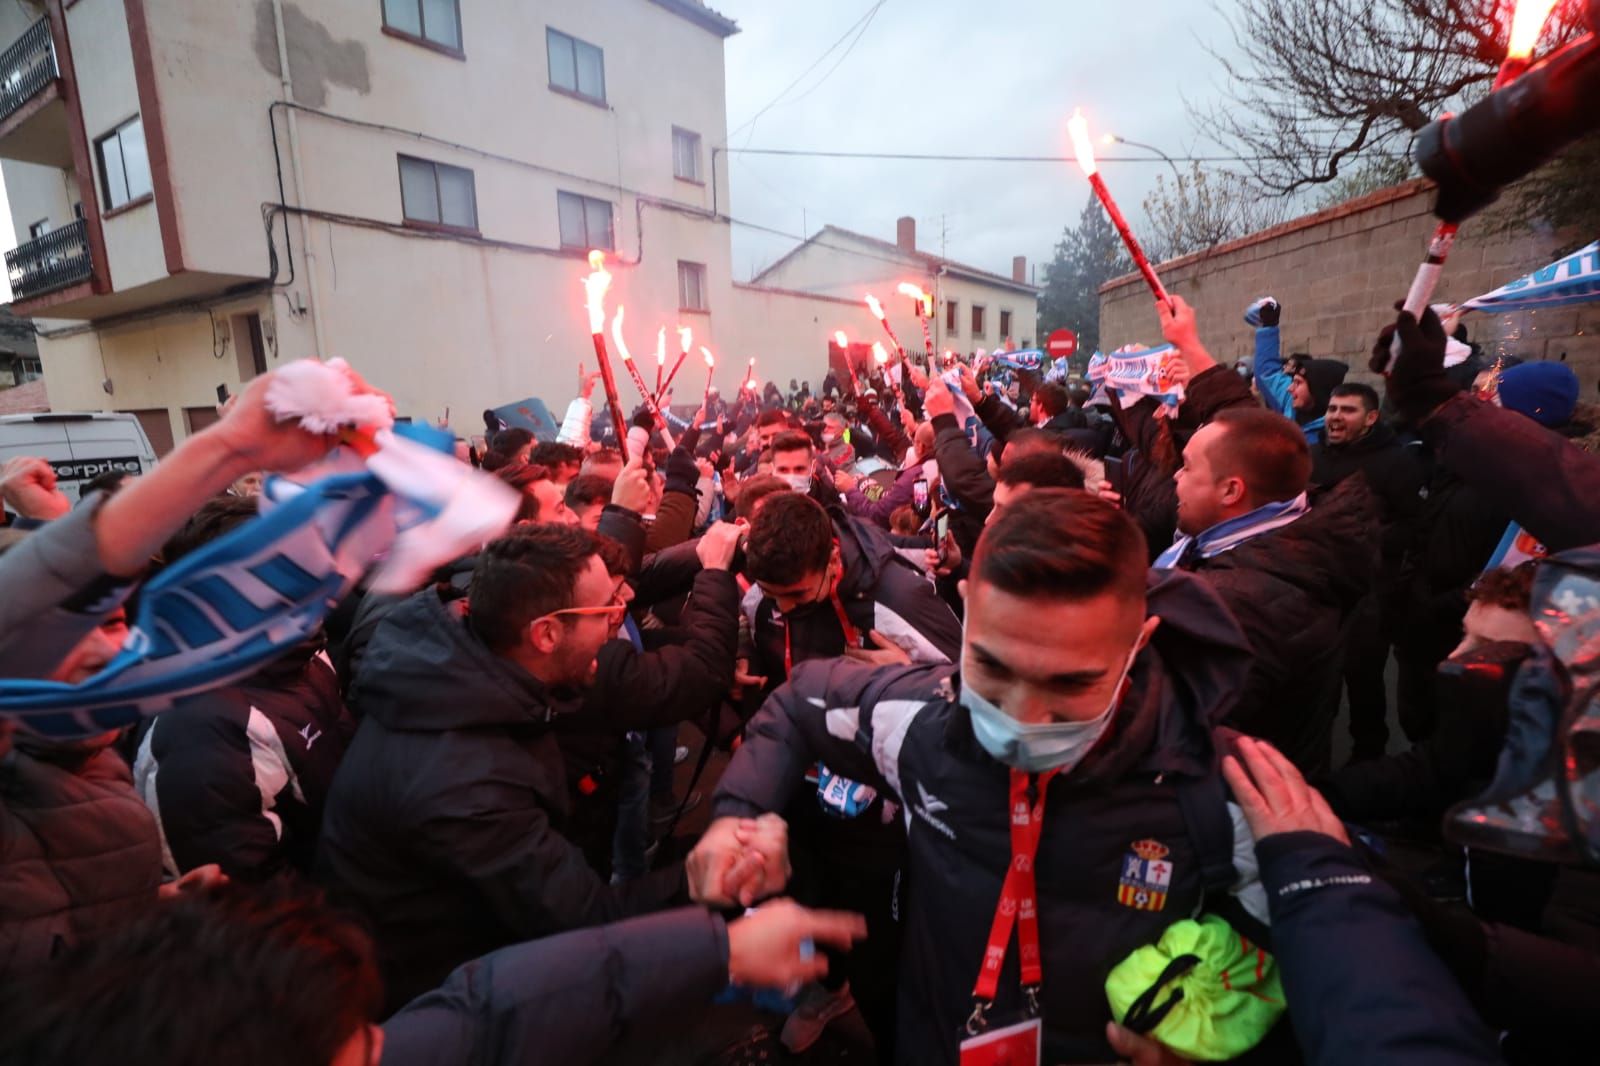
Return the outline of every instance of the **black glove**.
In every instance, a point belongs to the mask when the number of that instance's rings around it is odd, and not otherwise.
[[[1274,300],[1262,306],[1259,315],[1263,327],[1277,327],[1281,319],[1281,305]]]
[[[629,425],[638,427],[652,433],[657,429],[656,421],[647,406],[642,405],[636,409]]]
[[[1384,328],[1375,344],[1369,366],[1374,373],[1387,373],[1387,396],[1401,419],[1411,425],[1418,425],[1461,389],[1445,374],[1444,363],[1447,340],[1441,321],[1431,307],[1425,310],[1420,322],[1398,302],[1395,307],[1401,311],[1395,323]],[[1400,351],[1390,367],[1392,345],[1396,334],[1400,340]]]
[[[670,453],[665,466],[664,492],[678,492],[698,499],[698,490],[699,470],[692,454],[680,445]]]

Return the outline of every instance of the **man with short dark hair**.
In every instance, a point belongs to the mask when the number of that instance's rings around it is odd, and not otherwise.
[[[804,431],[786,430],[773,437],[770,444],[774,475],[784,481],[791,489],[802,494],[810,492],[816,467],[816,452],[814,442]]]
[[[619,450],[612,448],[598,448],[587,457],[580,468],[580,475],[592,474],[613,482],[619,477],[625,465],[624,457]]]
[[[468,597],[447,603],[430,587],[394,607],[373,633],[352,684],[350,699],[362,721],[328,796],[317,869],[339,900],[359,908],[374,923],[391,1009],[439,983],[455,965],[509,943],[650,911],[704,892],[686,889],[684,870],[676,864],[620,886],[607,886],[561,832],[570,807],[552,720],[579,707],[581,691],[594,681],[599,651],[626,607],[591,535],[573,526],[536,525],[521,528],[487,545],[477,558]]]
[[[1087,417],[1080,408],[1072,404],[1070,395],[1065,388],[1052,382],[1045,382],[1036,389],[1031,399],[1029,416],[1031,424],[1043,430],[1061,433],[1075,429],[1083,429],[1088,427]]]
[[[1191,570],[1214,586],[1233,612],[1255,652],[1247,684],[1226,721],[1238,729],[1269,740],[1306,773],[1324,772],[1331,756],[1331,729],[1338,705],[1337,681],[1343,661],[1345,625],[1372,584],[1378,552],[1375,505],[1363,482],[1355,479],[1319,497],[1313,507],[1308,492],[1311,461],[1306,439],[1294,422],[1261,408],[1233,407],[1222,410],[1188,440],[1176,481],[1178,540],[1154,562],[1157,568]]]
[[[1039,489],[1013,505],[981,536],[970,580],[961,665],[881,666],[839,660],[799,665],[791,683],[766,702],[721,781],[713,831],[727,818],[783,809],[816,759],[906,805],[909,893],[901,898],[904,945],[899,958],[898,1063],[955,1064],[963,1027],[1005,1026],[1036,995],[1043,1026],[1043,1061],[1108,1061],[1106,969],[1155,939],[1177,918],[1205,910],[1227,913],[1241,931],[1251,927],[1247,914],[1264,914],[1264,900],[1251,891],[1249,831],[1228,811],[1209,726],[1242,687],[1250,653],[1226,609],[1204,583],[1182,573],[1148,573],[1146,548],[1136,523],[1108,504],[1077,490]],[[1036,913],[1042,974],[1022,987],[1008,924],[992,946],[1004,959],[985,984],[987,945],[995,913]],[[1002,892],[1015,857],[1009,814],[1020,804],[1043,822],[1033,861],[1038,899]]]
[[[590,532],[597,531],[601,514],[612,497],[614,482],[595,474],[580,474],[567,484],[564,495],[567,508],[576,517],[578,525]]]
[[[564,489],[567,484],[578,475],[584,458],[583,450],[575,445],[556,441],[538,442],[532,449],[527,462],[549,468],[551,478],[557,486]]]
[[[497,477],[521,493],[521,504],[515,518],[518,523],[552,522],[563,524],[575,524],[578,518],[567,509],[562,488],[554,482],[547,467],[521,462],[502,466],[494,471]]]
[[[1396,598],[1404,556],[1415,538],[1428,470],[1418,445],[1406,445],[1380,416],[1378,394],[1367,384],[1347,383],[1334,388],[1325,414],[1324,439],[1311,446],[1312,483],[1327,490],[1359,472],[1378,499],[1382,540],[1381,563],[1375,587],[1357,611],[1349,631],[1344,676],[1350,710],[1350,729],[1353,745],[1352,760],[1375,758],[1384,754],[1388,738],[1385,672],[1400,607]]]
[[[1086,486],[1082,469],[1060,451],[1013,455],[1008,447],[1006,460],[1001,467],[994,491],[993,507],[985,524],[993,524],[1007,507],[1033,489],[1052,488],[1082,489]]]

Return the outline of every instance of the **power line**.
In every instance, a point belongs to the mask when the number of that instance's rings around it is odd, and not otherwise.
[[[812,63],[770,101],[737,128],[728,132],[724,139],[724,146],[738,133],[751,126],[778,103],[855,32],[857,41],[878,11],[889,0],[877,0],[870,9],[854,23]],[[837,63],[824,76],[824,81],[837,67]],[[846,55],[856,42],[852,41]]]
[[[1019,163],[1076,163],[1075,157],[1026,155],[981,155],[934,153],[875,152],[808,149],[747,148],[728,147],[723,150],[730,154],[876,160]],[[1239,155],[1175,156],[1170,158],[1179,162],[1244,162],[1300,158],[1291,154],[1245,156]],[[1162,158],[1096,155],[1096,163],[1165,163]]]

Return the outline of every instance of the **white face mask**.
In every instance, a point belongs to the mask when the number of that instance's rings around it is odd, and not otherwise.
[[[998,761],[1018,770],[1035,773],[1056,769],[1069,772],[1078,765],[1099,740],[1111,722],[1120,701],[1124,683],[1143,644],[1143,639],[1131,651],[1115,686],[1110,703],[1102,714],[1089,721],[1056,721],[1040,724],[1025,724],[1005,713],[1002,709],[979,694],[969,685],[963,684],[958,702],[969,711],[975,736],[985,751]]]
[[[811,476],[807,474],[787,474],[779,476],[791,489],[802,494],[809,493],[811,486]]]

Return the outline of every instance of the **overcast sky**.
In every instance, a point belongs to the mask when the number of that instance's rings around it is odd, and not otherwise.
[[[1192,127],[1183,101],[1215,98],[1218,71],[1203,44],[1232,42],[1225,23],[1207,3],[1188,0],[1093,3],[1065,0],[887,0],[847,57],[839,47],[751,128],[733,131],[776,97],[875,4],[875,0],[708,0],[710,6],[739,22],[742,31],[725,42],[730,145],[741,147],[1017,155],[1070,154],[1064,125],[1074,106],[1082,106],[1096,135],[1112,131],[1179,156],[1210,148]],[[832,224],[893,241],[897,216],[915,216],[920,248],[939,253],[942,228],[948,257],[1007,275],[1013,255],[1024,254],[1033,266],[1047,262],[1065,225],[1075,221],[1090,192],[1078,169],[1070,164],[874,161],[733,155],[729,164],[733,217],[794,234]],[[1107,182],[1137,229],[1142,223],[1142,200],[1166,165],[1158,159],[1149,164],[1106,164]],[[733,227],[734,273],[741,281],[794,245],[794,241]],[[1143,154],[1117,145],[1117,155]]]

